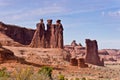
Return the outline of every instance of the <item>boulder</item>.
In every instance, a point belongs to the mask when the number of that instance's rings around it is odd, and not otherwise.
[[[16,58],[13,52],[5,48],[1,47],[0,48],[0,63],[2,63],[6,61],[13,60],[17,59]]]
[[[78,60],[75,58],[71,58],[70,61],[70,65],[73,66],[78,66]]]
[[[78,61],[78,67],[83,68],[84,68],[88,67],[87,63],[86,65],[85,62],[84,58],[79,58]]]

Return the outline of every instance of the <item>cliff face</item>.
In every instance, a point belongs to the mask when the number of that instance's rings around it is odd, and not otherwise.
[[[14,41],[24,45],[29,45],[33,37],[35,30],[31,29],[24,28],[14,25],[8,25],[1,22],[0,23],[0,33],[4,34],[14,40]],[[2,45],[4,45],[3,43]]]

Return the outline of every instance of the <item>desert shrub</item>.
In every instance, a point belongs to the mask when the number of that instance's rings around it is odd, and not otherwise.
[[[58,80],[65,80],[65,79],[64,75],[60,74],[59,73]]]
[[[68,80],[66,77],[65,80]]]
[[[8,72],[5,70],[7,70],[4,66],[1,70],[0,68],[0,77],[9,77],[10,76]]]
[[[53,68],[46,66],[42,67],[38,72],[38,74],[44,74],[51,78]]]
[[[72,77],[70,80],[74,80]]]
[[[84,76],[81,80],[87,80]]]
[[[81,80],[79,78],[75,78],[75,80]]]
[[[30,79],[28,80],[51,80],[49,76],[48,75],[43,73],[39,74],[36,73],[36,74],[31,75]]]
[[[32,74],[33,76],[33,68],[29,67],[27,68],[22,68],[24,69],[19,68],[15,69],[17,70],[13,72],[13,79],[16,80],[30,80],[31,76]]]

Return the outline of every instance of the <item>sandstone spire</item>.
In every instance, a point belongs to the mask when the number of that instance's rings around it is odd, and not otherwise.
[[[43,22],[43,19],[40,19],[40,23],[39,23],[35,26],[37,26],[37,28],[34,34],[32,41],[30,45],[32,47],[34,47],[39,48],[37,47],[41,48],[45,48],[45,26]]]
[[[98,54],[98,48],[97,41],[95,40],[86,39],[86,58],[85,59],[86,63],[94,64],[95,65],[104,66],[104,64],[103,60],[100,60],[100,58]]]

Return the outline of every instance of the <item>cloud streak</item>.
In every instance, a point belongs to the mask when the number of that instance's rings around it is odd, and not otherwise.
[[[0,7],[4,7],[10,5],[12,4],[8,1],[10,0],[0,0]]]
[[[120,10],[115,10],[117,11],[104,11],[100,13],[104,16],[105,16],[118,17],[120,17]]]
[[[19,10],[13,13],[11,12],[7,13],[9,14],[4,15],[4,13],[2,13],[3,15],[4,17],[5,15],[4,19],[10,19],[15,21],[16,20],[26,19],[30,19],[31,17],[31,19],[35,17],[42,16],[47,16],[55,14],[58,14],[64,12],[64,9],[61,7],[43,7],[45,8],[40,8],[26,11],[24,10]]]
[[[116,11],[108,12],[108,15],[111,16],[116,16],[116,17],[120,16],[120,10]]]

